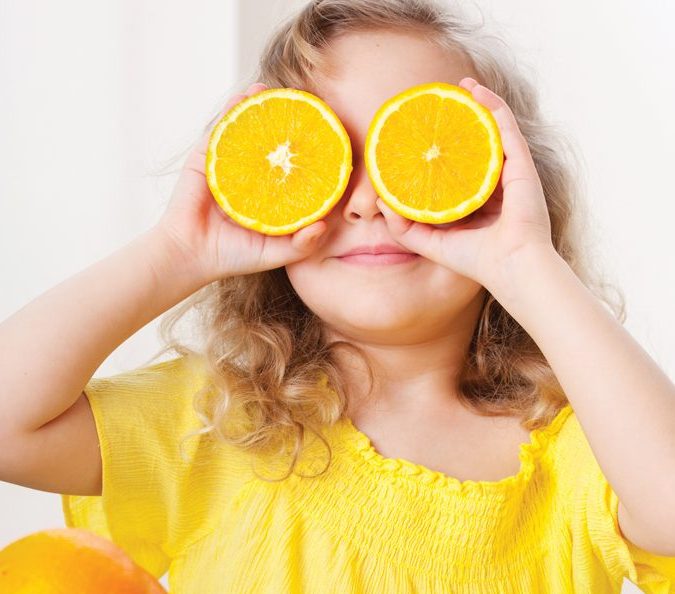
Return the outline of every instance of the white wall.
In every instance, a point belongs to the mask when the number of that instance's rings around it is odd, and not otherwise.
[[[114,251],[155,223],[167,203],[176,174],[156,178],[151,173],[197,138],[201,130],[230,95],[238,77],[237,5],[231,1],[163,2],[159,0],[91,2],[84,0],[33,0],[18,2],[0,0],[0,243],[1,262],[0,319],[5,319],[40,293]],[[63,526],[59,496],[0,482],[0,548],[26,534],[49,527]],[[155,320],[123,344],[103,364],[96,375],[107,375],[135,367],[158,349]]]
[[[289,10],[305,4],[298,0],[196,0],[190,3],[153,0],[105,2],[31,0],[23,3],[0,0],[0,252],[2,256],[0,319],[5,319],[40,293],[115,250],[152,225],[162,213],[177,175],[154,179],[149,173],[191,143],[218,107],[253,73],[258,53],[269,31]],[[637,4],[623,0],[568,1],[544,0],[480,0],[477,4],[512,45],[541,88],[543,107],[553,123],[562,124],[581,149],[586,162],[586,185],[597,232],[597,246],[609,274],[624,290],[628,303],[627,327],[668,374],[674,378],[675,269],[672,265],[675,194],[670,183],[674,151],[675,123],[669,112],[675,103],[673,72],[675,41],[667,28],[674,20],[675,8],[664,0]],[[4,483],[0,488],[0,547],[34,530],[63,525],[59,496]],[[98,370],[99,376],[138,366],[158,348],[154,321],[118,348]],[[638,591],[628,584],[625,592]]]
[[[579,146],[586,163],[587,197],[597,229],[598,246],[606,258],[606,267],[626,293],[628,317],[625,325],[671,378],[675,378],[675,347],[672,337],[675,326],[675,271],[671,255],[675,250],[672,219],[675,215],[675,191],[669,182],[675,158],[675,122],[670,115],[675,98],[675,39],[670,30],[675,12],[674,4],[656,0],[637,4],[628,0],[573,0],[565,2],[520,0],[481,0],[486,16],[494,18],[513,40],[524,62],[531,65],[542,90],[542,104],[552,123],[561,123]]]

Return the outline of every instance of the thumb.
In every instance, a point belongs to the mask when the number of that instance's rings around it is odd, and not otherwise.
[[[384,215],[388,226],[393,235],[402,235],[411,227],[412,221],[402,216],[394,211],[379,197],[376,201],[377,206]]]
[[[440,254],[441,250],[439,231],[433,228],[432,226],[409,219],[395,212],[379,197],[376,203],[378,207],[384,215],[389,230],[394,240],[413,252],[428,258],[433,259],[437,258],[436,254]]]
[[[293,244],[295,248],[301,251],[307,251],[315,249],[325,237],[326,224],[322,221],[318,221],[296,232],[293,237]]]

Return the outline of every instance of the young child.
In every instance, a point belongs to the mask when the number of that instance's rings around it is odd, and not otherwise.
[[[558,139],[540,119],[534,89],[478,31],[432,0],[327,0],[310,2],[275,32],[263,53],[255,84],[230,99],[186,160],[167,210],[153,228],[116,252],[36,299],[1,325],[4,448],[0,461],[0,479],[62,494],[66,523],[110,537],[156,577],[168,572],[171,593],[516,593],[619,592],[625,576],[651,593],[675,592],[675,387],[622,326],[624,315],[601,290],[583,257],[573,174]],[[315,93],[334,109],[350,135],[355,162],[347,190],[327,217],[289,236],[265,236],[236,225],[216,206],[204,177],[205,147],[214,122],[239,101],[268,87],[295,87]],[[499,187],[479,212],[447,225],[424,225],[395,215],[376,195],[363,163],[364,138],[375,111],[389,96],[430,80],[460,84],[493,113],[501,131],[505,160]],[[171,308],[161,322],[166,348],[179,356],[105,379],[91,376],[115,348],[144,325]],[[360,264],[340,258],[348,249],[380,245],[415,255],[404,262]],[[178,320],[194,310],[202,348],[181,345],[171,334]]]

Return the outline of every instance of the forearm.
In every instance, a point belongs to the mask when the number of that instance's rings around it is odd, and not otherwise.
[[[181,261],[164,235],[154,227],[121,248],[40,295],[0,324],[0,433],[36,429],[58,416],[74,404],[87,382],[105,359],[124,341],[152,320],[200,288],[203,283]]]
[[[549,251],[536,249],[522,254],[492,289],[495,297],[523,327],[539,346],[554,371],[574,410],[603,473],[632,517],[652,526],[675,526],[675,386],[629,333],[581,282],[563,259],[553,249]]]

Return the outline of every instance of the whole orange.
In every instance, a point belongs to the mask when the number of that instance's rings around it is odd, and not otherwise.
[[[58,528],[38,531],[13,542],[0,551],[0,593],[5,594],[86,594],[90,593],[123,594],[166,594],[166,590],[153,576],[137,564],[116,544],[87,530],[78,528]]]

